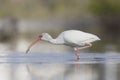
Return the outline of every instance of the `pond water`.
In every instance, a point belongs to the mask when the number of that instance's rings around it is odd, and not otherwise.
[[[120,80],[120,54],[116,53],[109,53],[105,54],[101,53],[81,53],[80,56],[81,57],[79,61],[77,59],[76,61],[76,56],[72,53],[32,53],[26,54],[23,52],[1,52],[0,57],[0,79],[3,80]]]

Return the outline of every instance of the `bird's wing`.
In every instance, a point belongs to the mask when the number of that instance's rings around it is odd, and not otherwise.
[[[84,44],[80,42],[84,39],[83,38],[82,36],[84,35],[80,35],[83,33],[76,31],[67,31],[69,32],[65,32],[63,38],[64,36],[64,40],[66,44],[68,44],[72,46],[73,45],[82,45]]]
[[[80,31],[67,31],[69,32],[65,32],[64,35],[64,39],[67,44],[76,44],[78,46],[83,46],[87,43],[95,41],[95,39],[93,39],[93,35],[94,37],[95,35],[88,33],[87,33]]]

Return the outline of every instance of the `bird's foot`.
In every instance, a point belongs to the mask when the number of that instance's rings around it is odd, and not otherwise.
[[[74,48],[76,57],[77,57],[77,60],[80,60],[80,56],[79,53],[80,49],[76,48]]]

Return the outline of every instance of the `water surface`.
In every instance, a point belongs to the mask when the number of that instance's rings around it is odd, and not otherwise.
[[[102,54],[104,53],[81,53],[80,56],[80,61],[76,60],[76,56],[72,53],[33,53],[26,54],[23,52],[2,52],[0,55],[0,79],[5,80],[120,80],[120,76],[119,78],[120,72],[120,54],[116,53]]]
[[[80,56],[80,60],[77,60],[75,55],[72,53],[31,53],[27,54],[22,52],[14,53],[10,52],[12,53],[4,53],[0,54],[0,62],[3,63],[16,63],[14,62],[19,63],[68,63],[70,64],[79,63],[79,64],[83,63],[87,64],[85,63],[107,63],[105,62],[114,63],[112,62],[116,63],[120,63],[120,54],[114,53],[107,54],[99,53],[81,53]]]

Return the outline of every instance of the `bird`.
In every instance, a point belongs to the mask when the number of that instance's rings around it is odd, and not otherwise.
[[[101,40],[98,36],[90,33],[85,32],[78,30],[67,30],[62,32],[58,35],[59,36],[54,39],[47,33],[43,33],[38,36],[36,40],[31,43],[28,47],[26,51],[26,53],[28,53],[31,47],[35,44],[41,40],[49,42],[56,45],[64,45],[72,47],[75,52],[74,51],[75,56],[76,54],[77,60],[81,60],[80,59],[79,51],[83,49],[85,49],[91,47],[93,42]]]

